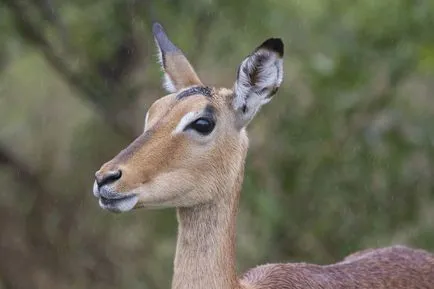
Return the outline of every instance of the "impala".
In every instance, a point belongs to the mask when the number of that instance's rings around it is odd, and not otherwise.
[[[434,256],[426,251],[397,246],[358,252],[335,264],[322,266],[302,263],[272,264],[259,266],[249,271],[240,278],[237,278],[235,256],[235,225],[248,145],[246,127],[263,105],[269,102],[278,89],[283,79],[283,42],[276,38],[267,39],[240,63],[234,85],[231,89],[210,87],[203,84],[185,56],[169,39],[160,24],[154,23],[153,32],[158,49],[160,62],[164,73],[164,86],[170,93],[153,103],[146,115],[143,133],[116,156],[97,171],[93,191],[102,208],[114,212],[125,212],[137,208],[176,208],[179,226],[172,284],[172,288],[181,289],[321,289],[359,288],[368,289],[392,288],[399,289],[434,289]]]

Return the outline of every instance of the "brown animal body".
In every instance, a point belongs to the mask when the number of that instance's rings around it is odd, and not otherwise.
[[[237,78],[232,89],[207,87],[202,83],[185,56],[168,38],[160,24],[154,24],[153,29],[165,78],[165,86],[170,94],[156,101],[146,113],[144,132],[129,146],[108,162],[97,172],[93,192],[102,208],[115,212],[124,212],[139,208],[176,208],[179,227],[172,285],[173,289],[338,289],[434,289],[434,256],[428,252],[400,246],[368,250],[353,254],[337,264],[323,266],[300,263],[263,265],[250,270],[241,278],[237,278],[235,262],[235,225],[248,145],[246,128],[261,106],[270,101],[283,80],[283,44],[281,40],[273,38],[267,40],[242,61],[237,73]]]
[[[288,264],[273,264],[260,266],[251,270],[245,274],[241,282],[246,282],[246,288],[276,289],[303,289],[310,288],[333,289],[352,289],[391,288],[400,289],[409,288],[430,289],[434,288],[434,279],[433,256],[422,250],[417,250],[402,246],[396,246],[387,248],[373,249],[354,257],[350,256],[343,261],[336,264],[322,266],[318,265],[300,263]]]

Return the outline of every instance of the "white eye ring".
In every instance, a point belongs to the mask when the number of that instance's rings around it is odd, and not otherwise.
[[[182,118],[172,133],[173,134],[175,135],[176,134],[182,133],[187,126],[193,121],[197,118],[200,113],[201,112],[195,111],[197,112],[189,112],[185,115]]]
[[[211,139],[212,141],[214,133],[216,130],[217,123],[214,120],[214,125],[215,125],[212,131],[208,134],[202,134],[193,129],[189,129],[188,126],[195,121],[199,119],[203,115],[204,111],[198,111],[194,112],[190,112],[185,115],[184,116],[180,121],[174,130],[173,129],[172,135],[183,134],[187,135],[192,139],[198,143],[203,144],[207,144]]]

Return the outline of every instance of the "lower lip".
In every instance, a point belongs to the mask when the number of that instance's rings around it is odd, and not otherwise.
[[[123,198],[115,199],[110,199],[102,197],[100,197],[99,202],[100,206],[104,209],[111,210],[109,211],[119,212],[128,211],[132,209],[135,205],[137,201],[137,196],[135,195],[131,195]]]

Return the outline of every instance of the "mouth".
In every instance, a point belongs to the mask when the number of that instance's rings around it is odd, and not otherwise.
[[[130,195],[126,195],[121,197],[111,198],[107,198],[100,196],[99,200],[99,204],[101,208],[109,211],[118,213],[132,210],[134,208],[138,201],[138,197],[135,193]]]

